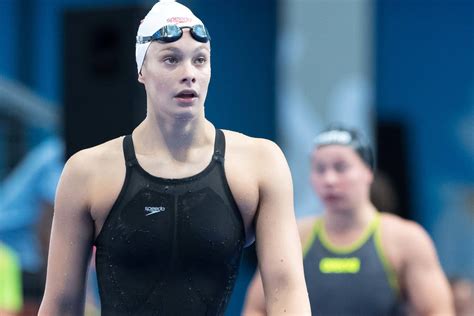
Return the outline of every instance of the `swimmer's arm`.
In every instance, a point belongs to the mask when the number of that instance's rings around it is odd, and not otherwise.
[[[266,315],[265,308],[265,296],[260,273],[257,267],[254,277],[248,287],[245,300],[242,314],[246,316],[255,316]],[[298,229],[300,238],[302,243],[305,244],[310,237],[313,230],[314,225],[316,218],[314,217],[308,217],[298,221]]]
[[[90,183],[90,173],[87,169],[88,164],[82,151],[71,158],[66,164],[57,188],[49,251],[46,283],[45,292],[39,312],[39,316],[84,315],[84,303],[86,276],[92,248],[94,226],[89,210],[88,193],[88,183]]]
[[[266,301],[266,310],[269,315],[310,315],[309,301],[303,272],[302,255],[293,206],[293,195],[291,175],[285,158],[278,146],[267,140],[259,140],[256,159],[259,182],[259,205],[255,223],[256,229],[256,247],[260,271],[262,278]]]
[[[415,223],[409,222],[400,237],[403,238],[403,253],[404,263],[402,273],[402,282],[408,295],[409,303],[417,315],[454,315],[453,301],[448,281],[443,272],[437,257],[436,251],[432,241],[426,232],[422,227]]]

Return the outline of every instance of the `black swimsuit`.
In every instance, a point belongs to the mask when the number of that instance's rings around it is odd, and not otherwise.
[[[120,194],[110,212],[96,241],[96,264],[101,302],[102,315],[220,315],[224,313],[235,282],[245,241],[245,233],[241,216],[227,182],[224,170],[225,138],[222,130],[216,130],[214,153],[210,163],[204,170],[193,176],[181,179],[165,179],[150,175],[137,163],[131,135],[124,137],[123,146],[126,163],[126,178]]]

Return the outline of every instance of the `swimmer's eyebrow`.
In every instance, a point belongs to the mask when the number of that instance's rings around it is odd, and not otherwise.
[[[182,53],[182,50],[179,48],[175,46],[167,46],[159,51],[159,52],[163,52],[170,51],[174,53]],[[206,50],[206,51],[210,52],[210,50],[208,46],[203,44],[204,45],[201,45],[196,48],[195,48],[193,52],[197,52],[202,50]]]

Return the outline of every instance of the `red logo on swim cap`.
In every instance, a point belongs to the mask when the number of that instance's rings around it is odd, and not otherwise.
[[[192,19],[188,17],[172,17],[167,19],[167,22],[173,24],[179,24],[189,22],[193,21],[192,20]]]

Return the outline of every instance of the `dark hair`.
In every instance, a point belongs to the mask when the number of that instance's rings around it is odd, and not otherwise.
[[[375,158],[371,147],[369,143],[358,130],[352,128],[348,128],[340,124],[331,124],[331,125],[319,133],[314,139],[314,145],[316,149],[323,146],[336,144],[351,147],[361,158],[368,167],[373,171],[375,170]]]

